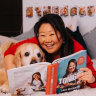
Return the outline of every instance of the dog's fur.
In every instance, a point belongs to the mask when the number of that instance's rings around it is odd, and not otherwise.
[[[45,58],[45,56],[43,52],[39,47],[38,45],[31,43],[25,43],[21,45],[20,45],[17,49],[14,56],[14,63],[16,67],[26,66],[34,63],[42,62],[46,61]],[[5,71],[4,64],[4,60],[1,61],[3,61],[1,65],[0,66],[0,91],[7,92],[9,92],[8,81],[8,79]],[[1,48],[2,59],[4,59],[4,53],[6,49],[14,44],[13,42],[7,42],[7,43],[2,45]]]
[[[16,65],[16,67],[25,66],[31,64],[40,62],[44,62],[45,60],[45,56],[43,52],[38,46],[38,45],[30,43],[26,43],[24,44],[19,47],[18,48],[15,54],[15,60],[14,61]]]

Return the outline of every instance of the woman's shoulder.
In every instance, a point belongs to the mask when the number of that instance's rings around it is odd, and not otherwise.
[[[77,41],[73,39],[72,38],[74,45],[74,52],[77,52],[81,50],[84,50],[84,47]]]
[[[28,43],[34,43],[38,45],[38,41],[36,36],[35,36],[31,38],[29,38],[26,40],[21,41],[21,42]]]

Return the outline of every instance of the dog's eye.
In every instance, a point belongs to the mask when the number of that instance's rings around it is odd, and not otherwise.
[[[38,55],[36,56],[41,57],[41,54],[39,53],[36,54]]]
[[[28,52],[27,52],[23,55],[28,56],[31,54]]]

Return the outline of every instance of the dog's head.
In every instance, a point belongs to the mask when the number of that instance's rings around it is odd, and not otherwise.
[[[40,62],[44,62],[45,60],[45,56],[43,52],[37,44],[31,43],[25,43],[21,45],[17,48],[17,49],[15,53],[15,59],[14,57],[15,61],[14,59],[15,62],[14,62],[16,65],[16,67],[25,66],[31,64]]]

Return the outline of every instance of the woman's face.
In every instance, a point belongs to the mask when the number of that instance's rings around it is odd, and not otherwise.
[[[63,40],[59,32],[57,30],[57,34],[56,36],[55,31],[53,27],[48,23],[45,23],[41,25],[39,29],[39,35],[38,39],[40,44],[42,48],[48,52],[48,53],[53,54],[57,52],[58,52],[58,51],[60,48],[63,42]],[[58,38],[57,39],[57,37],[58,37]]]
[[[71,62],[69,65],[68,71],[70,72],[68,73],[71,73],[75,70],[76,66],[74,62]]]
[[[38,81],[40,77],[38,74],[34,74],[33,79],[34,77],[36,81]]]

